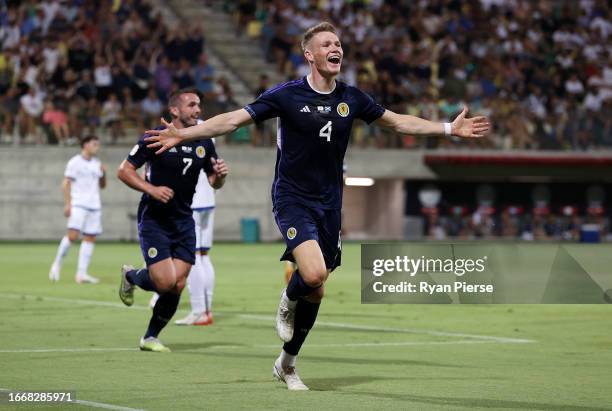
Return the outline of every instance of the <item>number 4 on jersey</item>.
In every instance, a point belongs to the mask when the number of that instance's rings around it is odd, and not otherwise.
[[[320,130],[319,137],[324,138],[326,138],[327,142],[331,142],[332,125],[332,121],[328,121]]]

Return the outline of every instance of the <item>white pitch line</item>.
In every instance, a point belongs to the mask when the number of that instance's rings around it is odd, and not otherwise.
[[[139,409],[120,406],[91,401],[83,400],[78,400],[78,399],[73,402],[75,403],[92,407],[119,411],[146,411],[143,409]]]
[[[487,340],[502,343],[533,343],[535,340],[483,335],[439,331],[422,329],[396,328],[374,326],[332,322],[316,321],[317,326],[367,331],[375,331],[416,334],[436,336],[468,338],[478,340]],[[0,297],[16,299],[20,299],[24,298],[29,299],[74,304],[98,306],[125,309],[124,304],[101,301],[38,296],[4,293],[0,293]],[[274,322],[274,317],[248,314],[240,314],[236,317],[247,319],[269,322]],[[142,310],[149,310],[149,306],[143,306],[135,305],[130,308]]]
[[[131,351],[137,351],[137,348],[42,348],[40,349],[0,349],[0,353],[43,353],[66,352],[108,352]]]
[[[309,344],[308,348],[330,348],[337,347],[341,348],[352,347],[384,347],[407,346],[444,345],[479,344],[495,343],[499,343],[498,341],[476,340],[458,340],[456,341],[415,341],[393,342],[348,343],[335,343]],[[0,354],[5,353],[15,354],[24,353],[59,353],[70,352],[74,353],[87,352],[114,352],[139,351],[135,348],[41,348],[37,349],[10,349],[0,350]],[[206,350],[223,349],[260,348],[272,348],[277,349],[280,344],[252,344],[250,345],[223,345],[207,347]],[[196,349],[183,351],[181,352],[200,351]]]
[[[74,401],[66,402],[55,402],[50,404],[57,404],[55,405],[64,404],[78,404],[92,407],[112,410],[119,411],[144,411],[146,410],[127,407],[119,406],[111,404],[97,402],[85,400],[81,400],[75,399]],[[15,390],[4,388],[0,388],[0,392],[20,392],[19,390]],[[43,404],[42,402],[38,404]]]
[[[394,328],[352,324],[344,323],[317,321],[315,325],[327,327],[350,329],[356,330],[389,332],[402,333],[420,334],[436,336],[457,337],[469,338],[477,340],[488,340],[503,343],[529,343],[536,342],[533,340],[512,338],[508,337],[504,337],[448,332],[446,332],[431,330],[400,328]],[[273,321],[274,317],[244,314],[243,314],[238,316],[247,319]]]
[[[412,346],[435,345],[445,345],[468,344],[476,344],[501,343],[497,341],[475,340],[458,340],[456,341],[420,341],[398,342],[383,342],[361,343],[339,343],[317,344],[308,344],[308,348],[317,347],[339,347],[343,348],[348,347],[383,347],[388,346],[392,347],[399,346]],[[278,344],[274,345],[256,345],[252,347],[278,348]]]
[[[148,306],[141,306],[135,305],[131,307],[127,307],[123,304],[103,301],[76,299],[62,298],[46,296],[43,297],[41,296],[18,294],[0,293],[0,297],[4,297],[14,299],[40,300],[45,301],[66,303],[80,305],[88,305],[105,307],[126,309],[127,308],[140,309],[145,310],[149,309]]]

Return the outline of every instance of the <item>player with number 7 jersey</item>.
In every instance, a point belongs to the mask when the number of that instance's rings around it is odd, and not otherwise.
[[[188,142],[159,156],[155,156],[152,150],[147,149],[144,139],[147,135],[145,133],[131,150],[126,160],[137,169],[146,164],[145,180],[154,186],[171,188],[173,195],[166,203],[156,198],[154,193],[143,192],[139,207],[138,216],[146,216],[152,218],[160,218],[177,221],[192,218],[191,203],[200,172],[203,168],[207,175],[213,174],[212,158],[217,159],[217,154],[212,140],[204,140]]]
[[[127,264],[122,267],[119,296],[126,305],[132,305],[135,286],[159,294],[147,329],[140,342],[141,350],[159,352],[170,351],[158,339],[158,335],[175,313],[191,267],[195,262],[196,236],[191,204],[201,170],[205,172],[212,187],[219,190],[224,184],[228,169],[223,160],[218,158],[213,140],[198,140],[179,145],[158,156],[145,143],[146,133],[132,149],[119,168],[118,177],[128,186],[143,193],[138,209],[138,232],[142,254],[146,263],[146,268],[137,270]],[[199,96],[196,90],[186,89],[174,92],[170,97],[168,106],[174,127],[182,128],[197,124],[201,113]],[[146,175],[144,180],[136,170],[146,164]]]

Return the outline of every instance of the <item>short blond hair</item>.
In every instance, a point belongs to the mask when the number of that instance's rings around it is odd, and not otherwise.
[[[329,32],[333,33],[337,35],[337,31],[334,25],[328,22],[322,22],[312,27],[311,27],[303,34],[301,44],[302,50],[305,51],[308,44],[313,37],[318,33],[325,32]]]

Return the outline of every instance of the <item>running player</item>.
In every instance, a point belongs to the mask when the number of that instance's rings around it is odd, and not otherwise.
[[[277,156],[275,176],[272,186],[273,215],[288,247],[280,259],[295,261],[298,267],[282,294],[277,314],[277,331],[284,345],[273,367],[273,376],[285,382],[289,390],[308,390],[295,371],[297,355],[309,331],[314,324],[324,292],[324,284],[330,272],[340,265],[341,249],[340,233],[342,190],[342,165],[354,119],[360,119],[402,134],[425,136],[450,135],[467,138],[483,137],[489,130],[489,122],[485,117],[466,118],[467,106],[452,123],[437,123],[409,115],[397,114],[380,106],[362,91],[337,80],[343,57],[343,50],[334,26],[328,23],[321,23],[305,31],[302,41],[304,56],[310,66],[310,74],[301,79],[282,84],[268,90],[244,108],[216,116],[199,125],[180,130],[169,124],[167,129],[149,131],[148,145],[162,153],[183,142],[201,138],[210,138],[230,133],[243,126],[277,117]]]
[[[120,298],[128,306],[132,305],[135,285],[147,291],[157,292],[160,296],[153,309],[153,313],[146,331],[140,342],[140,349],[145,351],[166,352],[171,351],[159,341],[158,335],[175,313],[179,303],[180,295],[191,267],[195,262],[196,235],[191,206],[193,196],[201,169],[207,174],[210,185],[217,189],[222,187],[229,170],[222,159],[218,159],[212,140],[195,141],[179,145],[159,156],[154,155],[154,151],[146,147],[144,135],[132,149],[119,168],[118,177],[128,186],[143,193],[138,210],[138,224],[141,249],[147,268],[137,270],[128,265],[124,265],[121,273]],[[169,101],[169,111],[172,117],[171,127],[176,130],[195,125],[201,113],[199,97],[196,90],[179,90],[171,95]],[[147,162],[146,180],[142,178],[136,170]]]
[[[67,254],[72,243],[82,234],[82,240],[79,251],[77,270],[75,278],[77,283],[96,283],[100,281],[88,273],[88,269],[97,236],[102,234],[100,189],[106,187],[106,168],[96,156],[100,148],[99,139],[92,134],[81,139],[81,153],[74,156],[67,163],[62,186],[64,197],[64,216],[68,218],[67,227],[67,234],[62,238],[49,273],[49,279],[54,282],[59,281],[62,261]]]

